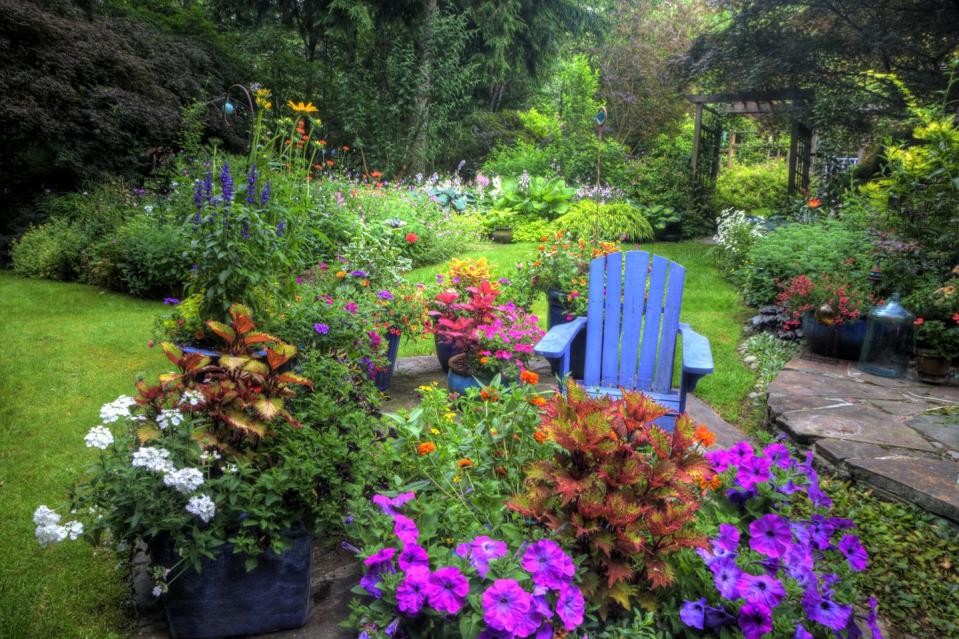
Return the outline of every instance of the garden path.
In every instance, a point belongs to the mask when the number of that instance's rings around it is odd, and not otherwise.
[[[855,362],[833,360],[803,353],[790,361],[768,388],[768,417],[773,427],[786,433],[797,443],[812,447],[818,461],[832,468],[840,474],[871,485],[884,494],[910,502],[940,516],[959,522],[959,388],[954,380],[951,385],[935,386],[919,382],[913,370],[905,379],[884,378],[861,372]]]
[[[360,580],[359,564],[351,553],[339,549],[329,550],[322,548],[328,540],[323,540],[314,549],[311,591],[312,603],[307,624],[302,628],[262,636],[271,639],[352,639],[356,635],[338,626],[349,614],[350,589]],[[398,360],[386,403],[382,407],[383,412],[393,412],[414,406],[419,402],[417,387],[435,382],[445,386],[445,376],[434,355],[402,358]],[[169,639],[161,605],[150,593],[153,584],[145,569],[135,570],[134,586],[138,611],[138,639]],[[697,422],[706,424],[717,436],[716,448],[729,447],[746,436],[734,426],[726,422],[707,404],[690,394],[687,398],[688,413]],[[530,369],[540,373],[542,390],[557,390],[557,385],[545,360],[535,358]]]

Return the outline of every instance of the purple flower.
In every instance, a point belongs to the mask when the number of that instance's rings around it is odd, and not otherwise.
[[[504,542],[495,540],[485,535],[481,535],[476,537],[473,541],[468,544],[461,544],[457,546],[455,551],[457,555],[463,558],[469,558],[471,564],[477,571],[480,576],[485,578],[489,570],[489,561],[500,558],[506,555],[508,551],[506,544]]]
[[[270,200],[271,194],[271,185],[270,181],[267,181],[264,186],[261,192],[260,197],[260,203],[261,207],[266,207]]]
[[[794,639],[814,639],[814,636],[805,629],[802,625],[798,625],[795,630]]]
[[[541,540],[527,547],[522,559],[522,567],[532,575],[533,582],[537,585],[553,589],[559,589],[570,582],[575,572],[575,567],[571,559],[553,540]]]
[[[771,477],[770,470],[771,461],[768,458],[754,456],[746,459],[739,465],[737,475],[737,481],[739,485],[746,489],[754,488],[758,484],[768,481]]]
[[[719,525],[719,535],[711,541],[714,546],[730,552],[735,552],[739,546],[740,532],[736,526],[726,523]]]
[[[456,615],[462,607],[469,592],[469,583],[458,567],[450,566],[438,569],[429,576],[430,588],[428,596],[430,605],[438,611]]]
[[[277,225],[277,234],[279,237],[283,237],[286,226],[285,220],[281,220]]]
[[[502,277],[497,280],[500,285],[506,286],[510,284],[510,279],[506,277]]]
[[[438,284],[442,284],[443,280],[443,275],[439,274],[436,275],[436,280]]]
[[[704,456],[709,462],[717,473],[721,473],[729,468],[731,460],[731,456],[727,450],[716,450],[707,452]]]
[[[229,162],[224,162],[220,175],[220,179],[222,198],[225,206],[229,206],[229,203],[232,202],[234,193],[234,185],[232,176],[230,170]]]
[[[163,299],[163,304],[168,305],[178,305],[180,304],[180,300],[176,298],[170,297],[168,297]]]
[[[397,618],[384,628],[384,634],[389,637],[392,637],[396,633],[401,619]]]
[[[328,334],[330,329],[329,325],[322,323],[315,323],[313,326],[314,330],[319,334],[324,335]]]
[[[510,636],[511,638],[525,638],[530,636],[537,632],[541,625],[543,620],[543,616],[538,611],[534,605],[523,615],[519,616]]]
[[[770,609],[775,608],[787,593],[779,580],[767,575],[754,576],[749,574],[744,574],[740,577],[738,588],[740,596],[750,603],[761,604]]]
[[[390,291],[386,290],[382,290],[377,293],[377,296],[381,299],[389,301],[394,299],[393,295]]]
[[[409,544],[415,544],[418,538],[419,532],[415,522],[410,518],[397,513],[394,517],[394,532],[404,545]]]
[[[744,639],[758,639],[772,630],[772,617],[769,609],[760,604],[746,603],[740,608],[738,623],[741,630],[743,631]]]
[[[406,492],[398,495],[397,497],[391,498],[385,495],[377,494],[372,498],[372,503],[380,507],[384,514],[392,517],[397,514],[396,508],[401,507],[408,502],[415,499],[415,493],[411,492]]]
[[[244,221],[241,228],[241,237],[244,239],[249,239],[250,237],[249,225],[248,222]]]
[[[482,597],[483,617],[485,622],[494,629],[512,633],[519,621],[533,606],[531,595],[523,590],[514,579],[498,579],[484,592]]]
[[[212,203],[212,190],[213,188],[212,183],[213,179],[212,176],[212,172],[208,170],[204,179],[203,186],[204,197],[208,203]]]
[[[875,597],[870,597],[868,601],[870,611],[866,619],[866,623],[870,630],[871,630],[873,639],[883,639],[883,636],[878,626],[877,603]]]
[[[347,515],[344,519],[343,521],[344,525],[348,525],[352,523],[354,519],[354,515]]]
[[[556,612],[563,623],[564,627],[567,631],[571,631],[582,624],[584,615],[585,607],[584,598],[578,586],[567,584],[562,587],[559,593]]]
[[[203,182],[200,180],[196,180],[194,192],[194,204],[197,210],[198,216],[204,205],[205,201],[203,190]]]
[[[750,523],[749,528],[750,536],[749,545],[755,552],[771,557],[778,558],[784,555],[792,543],[792,536],[788,522],[780,516],[775,514],[768,514]]]
[[[352,302],[348,302],[344,307],[346,311],[352,314],[356,313],[358,309],[358,305],[356,303]]]
[[[357,555],[361,554],[360,549],[345,541],[341,542],[341,548],[348,551],[353,553],[353,554]]]
[[[793,464],[789,450],[784,444],[778,443],[774,443],[767,446],[763,449],[763,454],[775,465],[783,469],[789,469]]]
[[[700,630],[704,629],[705,621],[705,610],[707,602],[706,597],[696,601],[685,600],[681,607],[679,615],[681,620],[686,626]]]
[[[714,562],[710,567],[711,572],[713,573],[715,585],[721,596],[728,600],[734,600],[740,598],[738,590],[738,584],[742,572],[731,557],[724,557]]]
[[[852,612],[851,607],[838,604],[826,598],[821,597],[814,589],[808,588],[803,595],[802,604],[809,619],[837,631],[841,630],[846,627]]]
[[[398,557],[398,563],[401,570],[407,571],[412,568],[417,567],[429,567],[429,557],[427,551],[421,546],[415,543],[404,544],[403,549]]]
[[[754,450],[752,445],[747,441],[741,440],[728,449],[729,461],[730,465],[740,466],[747,460],[754,456]]]
[[[364,560],[364,565],[367,566],[367,572],[361,580],[360,584],[368,593],[377,598],[381,598],[384,595],[378,587],[381,574],[395,572],[392,559],[396,552],[395,548],[385,548],[374,554]]]
[[[403,613],[414,615],[419,613],[428,598],[430,589],[430,574],[428,568],[420,566],[414,566],[406,571],[406,576],[398,585],[396,591],[397,608]]]
[[[744,507],[745,503],[756,495],[754,487],[747,490],[742,490],[728,489],[725,494],[732,504],[740,508]]]
[[[868,554],[866,550],[862,545],[858,536],[852,535],[844,535],[838,545],[839,550],[846,558],[852,571],[859,572],[866,569],[868,562]]]
[[[245,200],[247,203],[252,205],[256,203],[255,197],[256,195],[256,185],[258,177],[256,164],[255,163],[250,166],[247,176],[247,186]]]
[[[350,272],[349,274],[354,277],[358,277],[363,278],[367,277],[367,272],[362,270],[357,269]]]

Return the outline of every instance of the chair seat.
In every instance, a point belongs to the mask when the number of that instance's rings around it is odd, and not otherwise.
[[[650,398],[668,410],[668,414],[656,420],[656,424],[669,431],[673,430],[676,418],[679,412],[680,398],[680,393],[678,389],[673,389],[666,393],[660,393],[648,391],[638,391]],[[620,388],[616,388],[597,386],[583,386],[588,396],[593,398],[606,397],[613,399],[619,399],[623,396]],[[582,385],[581,381],[577,379],[577,384]]]

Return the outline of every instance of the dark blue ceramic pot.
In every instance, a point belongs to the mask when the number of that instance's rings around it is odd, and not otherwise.
[[[828,357],[858,361],[865,338],[865,331],[866,323],[864,319],[848,320],[842,323],[829,326],[816,320],[814,314],[810,312],[803,316],[803,334],[810,352]]]
[[[400,343],[401,333],[390,328],[386,336],[388,347],[387,355],[388,361],[388,368],[377,372],[375,376],[375,385],[381,391],[385,391],[389,388],[396,363]]]

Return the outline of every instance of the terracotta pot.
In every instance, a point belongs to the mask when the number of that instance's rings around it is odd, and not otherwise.
[[[917,349],[916,363],[917,373],[920,380],[927,383],[936,384],[943,384],[948,382],[951,365],[950,360],[941,356],[936,350],[926,349]]]

